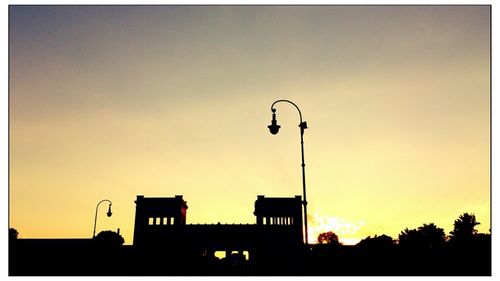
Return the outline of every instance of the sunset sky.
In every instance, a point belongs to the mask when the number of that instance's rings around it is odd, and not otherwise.
[[[465,211],[475,213],[479,232],[490,232],[490,9],[486,6],[245,6],[123,6],[9,7],[9,138],[10,142],[9,225],[17,229],[21,238],[92,237],[96,203],[105,198],[113,201],[113,217],[105,217],[107,205],[101,205],[97,231],[120,228],[126,244],[132,244],[136,194],[151,197],[170,197],[181,194],[188,203],[187,223],[255,223],[254,205],[257,195],[288,197],[302,194],[300,155],[299,117],[294,107],[283,103],[276,105],[280,133],[272,136],[267,129],[271,119],[270,105],[277,99],[290,99],[298,105],[309,127],[304,135],[310,242],[321,232],[333,230],[345,244],[352,244],[369,235],[390,235],[395,239],[403,228],[415,228],[431,221],[449,233],[456,218]]]

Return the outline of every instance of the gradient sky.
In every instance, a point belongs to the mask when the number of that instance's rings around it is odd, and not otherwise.
[[[320,232],[334,230],[347,245],[370,235],[386,234],[396,238],[401,230],[432,222],[449,232],[461,212],[475,212],[481,233],[490,231],[490,10],[489,6],[416,6],[238,7],[234,6],[176,7],[172,6],[92,7],[11,6],[9,10],[10,108],[10,223],[24,238],[59,237],[91,237],[96,203],[105,198],[113,201],[113,217],[105,217],[106,204],[101,206],[97,231],[120,228],[127,245],[132,243],[136,195],[167,197],[183,194],[188,203],[187,223],[254,223],[253,205],[257,195],[284,196],[302,195],[298,115],[289,104],[277,104],[277,116],[282,128],[278,135],[270,135],[266,127],[271,119],[270,104],[280,98],[296,102],[309,126],[305,134],[305,151],[310,241]]]

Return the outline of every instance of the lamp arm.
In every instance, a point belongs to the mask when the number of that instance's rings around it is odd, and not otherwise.
[[[278,100],[274,102],[271,106],[271,111],[274,112],[275,112],[274,106],[276,103],[283,102],[287,102],[293,105],[297,110],[299,114],[300,120],[300,124],[304,123],[303,122],[302,119],[302,115],[300,110],[298,106],[296,104],[289,100]]]

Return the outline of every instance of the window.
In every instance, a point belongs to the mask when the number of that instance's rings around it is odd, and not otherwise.
[[[148,225],[154,225],[154,218],[153,217],[149,217],[148,220]]]

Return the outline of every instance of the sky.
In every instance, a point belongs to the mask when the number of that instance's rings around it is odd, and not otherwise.
[[[187,223],[255,223],[253,212],[256,196],[289,197],[302,194],[299,118],[296,108],[283,102],[276,105],[278,123],[282,126],[278,135],[271,135],[267,128],[271,119],[270,105],[277,99],[289,99],[298,105],[309,127],[304,134],[308,210],[309,239],[312,243],[320,232],[333,230],[345,244],[352,244],[368,236],[387,234],[395,238],[404,228],[416,228],[425,223],[434,223],[449,233],[460,213],[475,213],[480,233],[490,232],[490,6],[84,6],[10,6],[9,19],[9,226],[18,229],[21,238],[91,238],[96,206],[101,199],[112,200],[113,217],[106,217],[107,204],[100,204],[96,231],[120,229],[126,244],[132,244],[136,196],[163,197],[183,195],[188,204]]]

